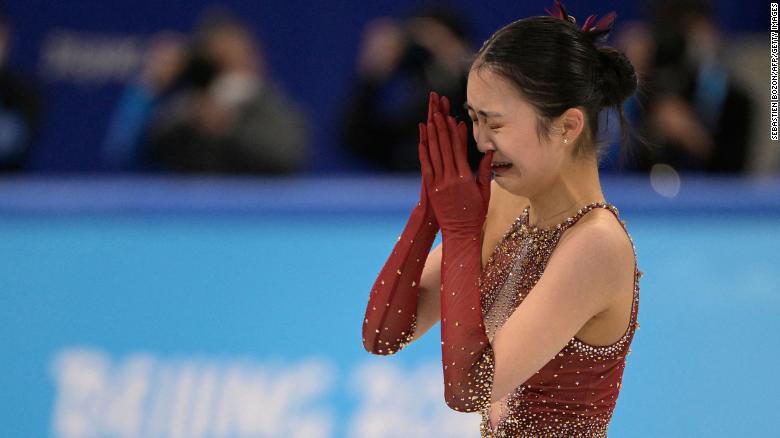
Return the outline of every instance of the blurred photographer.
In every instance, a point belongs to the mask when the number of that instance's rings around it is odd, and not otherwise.
[[[125,148],[115,146],[123,143],[114,141],[115,147],[105,149],[116,153],[108,154],[114,164],[131,162],[133,154],[147,168],[187,173],[287,173],[300,170],[305,163],[307,152],[307,126],[301,111],[267,76],[260,45],[249,28],[232,15],[220,11],[207,15],[188,42],[166,38],[151,45],[139,82],[145,95],[137,99],[143,104],[129,105],[130,113],[143,113],[144,117],[128,118],[116,117],[110,132],[121,132],[121,128],[130,126],[132,135],[118,136],[109,135],[109,139],[124,138]]]
[[[465,101],[465,89],[470,49],[464,24],[453,11],[443,8],[424,9],[404,20],[383,17],[371,22],[365,27],[358,56],[355,84],[342,120],[342,139],[347,149],[377,170],[394,171],[416,171],[419,167],[417,151],[417,121],[424,119],[426,114],[425,97],[430,90],[452,97],[453,115],[465,120],[467,116],[462,106]],[[480,155],[472,143],[469,149],[469,162],[475,168]]]
[[[268,77],[260,46],[250,30],[236,18],[223,13],[208,16],[196,33],[189,61],[179,81],[185,85],[158,112],[149,132],[149,151],[153,160],[174,171],[220,173],[286,173],[301,170],[307,154],[307,126],[300,110]]]
[[[723,35],[717,24],[714,7],[710,0],[650,0],[648,4],[650,11],[650,22],[647,31],[652,39],[645,44],[639,44],[636,35],[623,41],[626,46],[644,46],[650,62],[640,62],[640,66],[648,63],[648,87],[645,106],[639,114],[638,123],[655,148],[637,148],[636,170],[648,171],[656,164],[663,163],[683,171],[714,173],[743,173],[749,153],[751,126],[755,113],[755,105],[743,85],[738,82],[723,60]],[[629,56],[634,52],[627,49]]]

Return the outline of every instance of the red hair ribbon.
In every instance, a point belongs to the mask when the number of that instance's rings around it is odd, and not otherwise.
[[[596,21],[597,15],[590,15],[585,21],[581,28],[583,32],[607,33],[612,30],[617,13],[614,10],[605,15],[594,25],[592,24]],[[555,11],[553,12],[546,8],[544,9],[549,15],[565,21],[570,21],[576,24],[576,19],[572,16],[568,15],[563,5],[557,0],[553,0]]]

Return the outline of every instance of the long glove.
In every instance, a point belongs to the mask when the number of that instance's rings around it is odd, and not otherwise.
[[[426,192],[427,185],[424,174],[419,201],[412,211],[404,230],[371,289],[363,323],[363,345],[367,351],[374,354],[389,355],[397,352],[410,342],[416,328],[420,278],[428,255],[439,229],[439,225],[430,206]],[[450,107],[447,98],[430,93],[428,117],[430,121],[434,112],[449,114]],[[422,151],[428,147],[424,143],[426,136],[424,125],[421,124],[418,150]]]
[[[480,286],[482,233],[490,195],[490,184],[492,151],[486,153],[480,164],[476,179],[472,175],[466,159],[466,143],[462,139],[467,127],[461,122],[457,125],[452,117],[436,112],[426,126],[427,134],[428,154],[420,157],[429,200],[442,230],[443,250],[442,263],[441,320],[442,356],[446,404],[454,410],[469,412],[480,411],[490,405],[494,370],[494,354],[485,331],[480,300]]]

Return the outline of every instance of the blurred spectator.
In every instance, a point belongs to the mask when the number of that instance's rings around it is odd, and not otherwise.
[[[37,130],[40,116],[40,97],[36,86],[23,78],[8,65],[7,59],[10,47],[12,34],[12,25],[8,16],[0,9],[0,172],[17,171],[24,168],[30,155],[32,142]]]
[[[152,43],[139,79],[129,88],[121,102],[110,128],[105,150],[108,163],[121,168],[139,160],[154,167],[182,172],[239,173],[283,173],[301,170],[307,154],[307,127],[302,115],[288,97],[269,80],[259,46],[249,29],[232,16],[221,13],[208,16],[199,27],[191,43],[185,45],[180,37],[168,34],[159,35]]]
[[[184,69],[187,53],[187,40],[185,35],[166,31],[153,36],[148,45],[138,77],[126,87],[110,121],[102,152],[104,165],[113,170],[136,170],[146,166],[144,151],[147,129],[155,110],[170,93],[174,84]]]
[[[635,156],[629,167],[642,171],[649,170],[654,164],[665,163],[678,170],[699,171],[715,173],[738,173],[744,171],[749,150],[750,136],[754,107],[746,91],[732,79],[721,60],[721,39],[711,5],[705,0],[656,0],[649,3],[651,15],[649,26],[633,23],[623,28],[616,45],[624,50],[645,82],[644,90],[627,103],[627,114],[634,122],[640,134],[647,136],[652,147],[634,147]]]
[[[466,34],[465,24],[451,10],[444,8],[431,8],[419,12],[407,19],[380,18],[368,24],[364,30],[357,65],[357,76],[342,124],[343,142],[351,153],[374,165],[376,169],[392,171],[414,171],[419,169],[417,148],[418,140],[417,123],[425,121],[428,91],[436,91],[451,98],[453,114],[463,120],[469,121],[463,106],[466,99],[465,93],[470,49]],[[475,168],[480,156],[472,140],[469,149],[469,161]]]
[[[623,109],[633,137],[629,136],[629,141],[625,148],[621,141],[617,111],[611,110],[602,116],[609,119],[599,125],[607,129],[610,142],[600,161],[599,168],[601,172],[612,172],[635,171],[647,166],[642,161],[648,160],[649,152],[645,148],[654,148],[653,144],[647,144],[648,135],[643,120],[648,100],[648,85],[655,55],[655,41],[648,25],[642,22],[623,22],[620,27],[620,31],[615,37],[614,46],[623,51],[631,62],[639,80],[639,86],[637,92],[624,103]]]

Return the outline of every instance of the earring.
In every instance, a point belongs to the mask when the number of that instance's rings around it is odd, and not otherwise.
[[[563,138],[563,143],[566,144],[568,143],[568,138],[563,137],[565,138]]]

